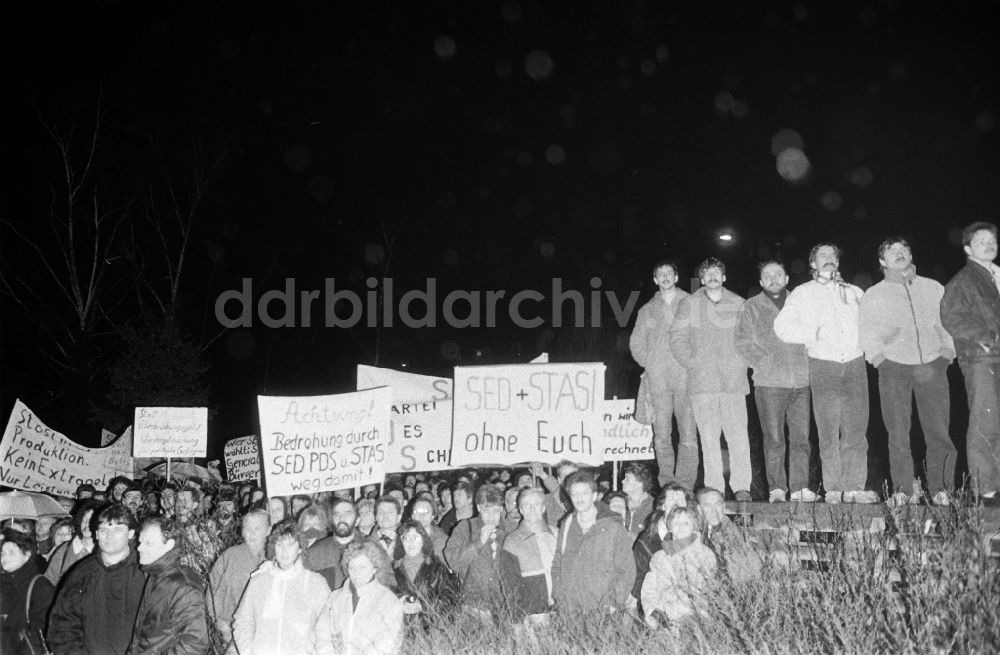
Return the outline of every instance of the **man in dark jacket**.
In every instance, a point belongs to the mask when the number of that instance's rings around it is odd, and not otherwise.
[[[997,228],[993,223],[975,222],[963,230],[963,244],[968,261],[946,286],[941,305],[941,323],[953,338],[966,387],[969,409],[969,423],[966,441],[968,464],[973,487],[987,505],[1000,505],[1000,418],[1000,267],[993,263],[997,256]]]
[[[84,558],[64,576],[49,617],[47,639],[50,649],[57,655],[104,655],[108,654],[123,655],[128,649],[136,616],[146,581],[146,575],[140,570],[133,545],[136,533],[136,525],[132,513],[119,503],[103,507],[91,520],[91,530],[97,541],[97,552]]]
[[[343,554],[349,544],[355,541],[363,541],[367,537],[356,529],[358,516],[353,502],[347,499],[335,498],[331,507],[331,521],[334,535],[316,541],[308,550],[303,562],[307,568],[320,574],[325,578],[331,590],[336,590],[342,586],[346,578],[341,565]]]
[[[809,364],[803,344],[782,342],[774,332],[774,323],[788,296],[788,276],[782,263],[770,260],[760,266],[761,293],[745,301],[738,314],[734,340],[736,351],[753,369],[754,394],[763,434],[764,455],[770,502],[784,502],[789,491],[794,502],[814,502],[819,498],[808,486],[810,411]],[[788,475],[785,470],[786,441],[785,432],[786,423],[788,428]]]
[[[579,471],[567,477],[566,488],[575,510],[563,520],[559,529],[552,569],[553,598],[557,609],[562,612],[625,607],[636,575],[636,566],[632,551],[633,536],[625,529],[619,516],[610,511],[603,503],[597,503],[599,493],[595,478],[588,472]]]
[[[448,565],[461,580],[461,591],[464,605],[480,611],[491,610],[504,596],[501,582],[502,560],[510,555],[502,552],[502,547],[506,534],[502,521],[503,505],[503,494],[493,484],[484,484],[478,490],[475,498],[478,516],[457,522],[446,544],[444,553]]]
[[[129,651],[130,655],[164,654],[175,655],[200,655],[208,653],[209,643],[206,610],[200,581],[191,569],[180,564],[180,550],[176,547],[181,534],[182,527],[172,519],[158,516],[145,518],[139,537],[139,561],[149,578],[137,615],[133,639]]]

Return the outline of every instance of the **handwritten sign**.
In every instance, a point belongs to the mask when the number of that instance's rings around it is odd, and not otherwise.
[[[305,397],[277,397],[257,396],[261,433],[261,454],[267,490],[270,495],[289,495],[341,489],[382,482],[385,473],[386,449],[390,434],[391,388],[381,388],[336,395]]]
[[[455,368],[455,406],[451,464],[455,467],[474,464],[510,465],[532,461],[554,464],[564,460],[591,465],[602,463],[604,382],[605,366],[601,363],[559,363]]]
[[[207,447],[207,408],[143,407],[136,407],[133,427],[134,447],[133,456],[138,457],[164,457],[168,458],[205,457]]]
[[[605,400],[603,407],[603,425],[604,429],[603,456],[604,461],[650,460],[655,459],[652,426],[639,423],[634,420],[634,400]]]
[[[227,476],[227,480],[231,482],[244,481],[260,481],[260,474],[261,466],[256,434],[227,440],[224,449],[224,454]]]
[[[102,428],[101,447],[104,447],[115,441],[116,437],[115,433],[106,429]]]
[[[393,395],[391,422],[392,427],[387,451],[386,472],[432,471],[449,469],[452,422],[452,401],[453,385],[450,379],[422,375],[388,369],[359,365],[357,373],[358,390],[390,385]]]
[[[74,498],[77,485],[88,483],[99,489],[105,489],[110,479],[118,475],[132,476],[132,458],[120,439],[108,447],[94,449],[81,446],[64,435],[46,426],[28,407],[17,400],[0,443],[0,484],[25,491],[40,492]]]

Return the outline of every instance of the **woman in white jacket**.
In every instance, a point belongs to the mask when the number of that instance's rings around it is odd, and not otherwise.
[[[316,651],[314,627],[329,593],[329,587],[321,575],[303,568],[302,558],[304,539],[295,521],[289,519],[276,526],[272,532],[275,550],[274,562],[266,562],[251,577],[233,619],[233,638],[240,655],[313,655]]]
[[[316,624],[317,650],[320,655],[390,655],[397,652],[401,644],[403,627],[403,603],[390,589],[379,582],[379,571],[391,571],[391,565],[384,550],[375,542],[355,542],[349,545],[343,555],[342,564],[348,579],[344,585],[331,593]]]
[[[684,506],[674,508],[667,517],[666,526],[673,538],[663,542],[663,549],[655,553],[650,562],[650,569],[642,584],[641,597],[646,623],[651,627],[655,628],[665,624],[675,626],[680,621],[695,614],[703,603],[703,596],[707,582],[713,577],[717,568],[717,559],[715,553],[701,541],[700,519],[696,510]]]

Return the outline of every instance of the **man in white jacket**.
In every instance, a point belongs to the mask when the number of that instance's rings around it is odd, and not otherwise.
[[[867,430],[869,414],[868,382],[864,355],[859,342],[859,313],[863,290],[843,281],[839,272],[840,249],[832,243],[820,243],[811,250],[809,261],[814,280],[794,288],[774,322],[774,332],[784,342],[804,344],[809,360],[809,380],[818,435],[826,503],[873,503],[879,501],[876,493],[865,490],[867,478]]]

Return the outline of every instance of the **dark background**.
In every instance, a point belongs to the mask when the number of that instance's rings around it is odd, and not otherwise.
[[[920,273],[945,282],[964,263],[957,231],[972,220],[995,220],[999,197],[996,2],[628,2],[145,2],[4,3],[2,11],[2,271],[25,278],[65,319],[67,307],[25,237],[45,251],[51,244],[48,185],[64,174],[44,125],[77,126],[76,143],[84,144],[100,107],[101,131],[86,196],[118,210],[122,234],[138,232],[137,247],[112,244],[94,318],[86,329],[86,377],[66,375],[52,365],[42,320],[8,294],[0,296],[0,400],[6,414],[18,396],[54,427],[89,445],[97,442],[104,411],[123,410],[108,392],[126,353],[121,330],[138,316],[167,320],[195,347],[212,416],[210,453],[219,454],[225,438],[257,431],[255,395],[326,393],[351,390],[359,362],[447,376],[454,365],[524,362],[547,350],[555,361],[602,360],[608,364],[608,395],[632,396],[640,371],[627,353],[628,327],[611,326],[606,306],[602,328],[518,328],[505,322],[493,329],[252,328],[224,330],[213,317],[215,297],[251,278],[255,297],[293,277],[297,291],[321,289],[324,277],[362,293],[366,277],[391,276],[398,295],[436,277],[439,299],[451,289],[551,290],[551,279],[586,292],[593,276],[622,299],[640,289],[643,303],[653,291],[650,268],[658,258],[674,258],[687,278],[705,256],[718,256],[729,266],[728,286],[743,296],[755,292],[756,262],[778,255],[802,282],[809,247],[830,238],[845,248],[844,276],[866,287],[879,279],[876,246],[889,234],[909,238]],[[132,260],[157,242],[142,214],[195,170],[194,161],[215,163],[196,211],[175,313],[167,319],[150,312],[137,280],[161,282],[167,270],[152,254],[140,275]],[[792,183],[778,174],[772,141],[781,130],[795,130],[812,167],[808,176]],[[964,395],[955,377],[956,439],[964,430]],[[872,438],[884,440],[873,399]],[[732,230],[736,240],[728,246],[717,241],[719,230]]]

